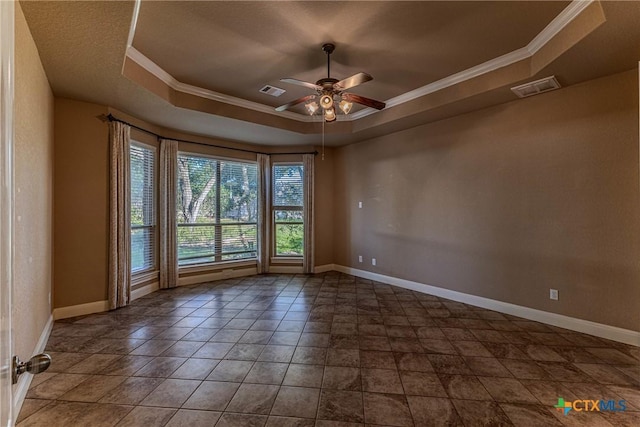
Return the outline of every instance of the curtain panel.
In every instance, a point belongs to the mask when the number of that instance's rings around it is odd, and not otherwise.
[[[160,251],[159,262],[160,272],[159,287],[163,289],[176,287],[178,283],[177,229],[176,216],[177,174],[177,163],[178,141],[163,139],[160,141],[159,178],[159,225]]]
[[[113,120],[110,124],[110,211],[109,217],[110,229],[109,256],[109,281],[108,298],[109,310],[129,305],[131,292],[130,287],[131,278],[130,271],[130,238],[131,234],[130,217],[130,126]]]
[[[259,234],[257,272],[259,274],[268,273],[269,269],[270,255],[270,233],[269,235],[271,210],[270,201],[270,179],[271,175],[270,160],[270,156],[263,154],[257,154],[258,172],[258,225]]]
[[[304,204],[303,213],[305,226],[304,231],[304,242],[303,273],[310,274],[314,272],[314,214],[314,167],[315,155],[311,154],[303,154],[304,180]]]

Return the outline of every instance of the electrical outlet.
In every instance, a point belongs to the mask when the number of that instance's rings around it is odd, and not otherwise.
[[[363,205],[362,201],[359,201],[358,204],[358,208],[361,209],[362,209]]]
[[[374,266],[378,265],[377,264],[376,258],[372,258],[372,265]]]
[[[559,291],[555,289],[550,289],[550,296],[549,296],[551,300],[558,300],[559,298]]]
[[[361,264],[363,261],[363,256],[361,255],[358,256],[358,260]]]

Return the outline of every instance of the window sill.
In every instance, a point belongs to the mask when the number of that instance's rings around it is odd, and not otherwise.
[[[248,259],[250,260],[228,261],[219,262],[215,263],[201,264],[189,266],[189,265],[179,267],[179,273],[184,274],[190,274],[220,270],[231,268],[256,266],[258,260],[254,259]]]
[[[302,265],[303,263],[303,257],[272,257],[269,262],[273,265],[279,264],[292,265]]]
[[[158,280],[159,276],[159,270],[154,270],[152,271],[148,271],[132,274],[131,279],[131,285],[132,287],[147,283],[156,280]]]

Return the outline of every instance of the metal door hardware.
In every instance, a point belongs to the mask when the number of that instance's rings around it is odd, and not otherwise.
[[[25,362],[20,361],[16,355],[12,359],[12,384],[16,384],[19,376],[25,372],[28,372],[32,374],[37,374],[47,370],[51,363],[51,356],[47,354],[39,354],[32,357],[29,361]]]

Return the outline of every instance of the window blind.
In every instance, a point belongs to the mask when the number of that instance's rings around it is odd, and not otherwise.
[[[130,149],[130,167],[131,187],[130,191],[131,201],[131,273],[138,273],[154,269],[156,265],[156,225],[155,192],[155,149],[132,143]]]
[[[210,263],[238,259],[256,258],[257,251],[257,164],[237,162],[214,158],[182,154],[178,155],[178,188],[176,212],[178,225],[178,255],[179,265]]]
[[[299,257],[303,255],[304,241],[303,193],[304,189],[303,184],[304,173],[302,164],[273,164],[273,201],[272,205],[274,245],[274,256]]]

